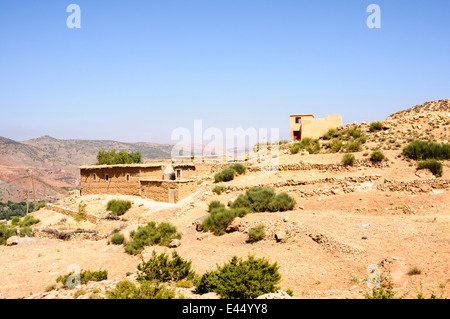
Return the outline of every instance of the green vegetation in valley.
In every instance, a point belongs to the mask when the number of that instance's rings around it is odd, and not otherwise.
[[[115,149],[110,151],[99,151],[97,155],[97,165],[106,165],[129,164],[137,164],[142,163],[142,155],[138,152],[134,152],[128,153],[123,151],[116,153]]]

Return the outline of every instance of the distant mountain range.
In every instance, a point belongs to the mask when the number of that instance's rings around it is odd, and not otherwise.
[[[141,152],[144,161],[170,159],[171,152],[173,145],[167,144],[145,143],[127,143],[105,140],[61,140],[48,136],[19,142],[0,136],[0,201],[21,201],[27,199],[27,188],[32,195],[33,182],[37,200],[47,200],[57,199],[69,189],[79,187],[79,166],[86,164],[95,164],[98,151],[115,149],[116,151]]]

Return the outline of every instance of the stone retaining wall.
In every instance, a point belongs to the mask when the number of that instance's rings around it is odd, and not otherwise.
[[[70,209],[66,207],[57,206],[52,204],[46,204],[45,208],[63,214],[76,218],[79,213],[78,211]],[[88,221],[92,223],[96,224],[99,222],[99,218],[91,215],[86,214],[85,216]]]

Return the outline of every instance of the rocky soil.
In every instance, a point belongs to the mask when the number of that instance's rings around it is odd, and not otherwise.
[[[401,150],[414,137],[447,142],[450,131],[450,99],[427,103],[392,115],[385,120],[386,129],[376,133],[367,131],[368,123],[355,124],[369,136],[362,150],[356,153],[356,166],[346,167],[341,164],[342,153],[297,154],[293,155],[280,152],[279,167],[268,172],[264,168],[265,163],[256,163],[249,167],[248,172],[223,185],[226,190],[220,195],[213,193],[213,174],[220,166],[213,168],[209,176],[202,176],[196,193],[177,204],[159,203],[135,197],[98,195],[81,197],[73,194],[33,214],[42,221],[34,226],[35,238],[22,237],[9,246],[0,246],[2,260],[0,293],[3,298],[104,298],[106,290],[112,289],[119,280],[135,280],[136,268],[142,258],[149,258],[154,249],[158,252],[176,250],[183,258],[191,260],[193,269],[200,274],[228,261],[234,256],[246,257],[250,254],[277,262],[282,278],[277,292],[259,298],[291,298],[285,292],[290,289],[294,293],[293,298],[363,298],[369,290],[366,280],[372,268],[378,266],[383,276],[391,279],[397,297],[416,298],[420,293],[429,298],[432,294],[445,298],[449,298],[450,262],[450,161],[444,161],[444,175],[436,177],[426,170],[416,171],[415,162],[401,158]],[[198,230],[197,226],[207,214],[207,205],[212,199],[227,204],[251,186],[273,186],[276,192],[284,191],[296,199],[297,204],[293,211],[272,213],[254,213],[235,220],[224,235],[219,237]],[[168,221],[174,224],[182,235],[179,245],[173,248],[156,246],[146,247],[141,255],[135,256],[128,255],[121,246],[109,244],[109,237],[116,230],[128,237],[129,232],[150,221]],[[108,280],[89,283],[75,289],[65,289],[55,282],[57,277],[68,273],[71,267],[92,270],[108,269]],[[112,198],[127,198],[134,202],[132,208],[120,218],[111,219],[105,209],[107,201]],[[257,242],[248,242],[248,230],[257,225],[264,225],[265,237]],[[372,149],[381,149],[389,160],[374,166],[367,158]],[[177,288],[177,295],[189,298],[218,298],[215,294],[197,295],[192,288]],[[89,218],[78,218],[80,204],[84,207]],[[420,273],[413,274],[409,271],[418,268]]]

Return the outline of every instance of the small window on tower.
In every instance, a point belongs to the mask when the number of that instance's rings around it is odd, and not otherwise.
[[[97,179],[97,175],[95,174],[93,174],[93,180],[96,181]]]
[[[127,174],[126,177],[127,182],[131,181],[130,180],[130,174]]]
[[[106,174],[105,176],[105,180],[108,181],[109,181],[109,175]]]

